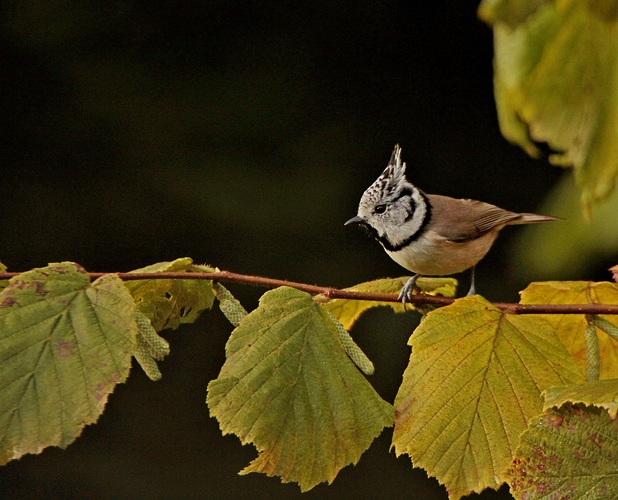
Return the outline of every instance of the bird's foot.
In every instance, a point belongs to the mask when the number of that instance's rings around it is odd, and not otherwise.
[[[407,305],[411,300],[412,296],[416,287],[416,282],[420,275],[421,274],[416,274],[406,282],[401,291],[397,299],[402,302],[405,310]]]

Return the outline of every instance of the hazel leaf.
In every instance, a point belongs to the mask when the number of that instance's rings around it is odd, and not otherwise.
[[[226,360],[217,379],[209,384],[207,402],[212,416],[217,419],[224,434],[232,433],[238,436],[243,444],[254,443],[259,453],[258,457],[240,473],[258,472],[281,477],[283,482],[298,482],[303,492],[323,481],[332,482],[341,468],[359,461],[361,455],[386,426],[393,425],[393,408],[379,396],[346,355],[339,341],[337,331],[327,313],[306,293],[287,287],[283,287],[264,293],[258,308],[246,316],[232,333],[226,347]]]
[[[618,10],[614,1],[593,1],[565,0],[558,2],[534,0],[525,5],[523,1],[483,0],[478,12],[494,29],[495,62],[494,88],[501,132],[509,140],[518,144],[532,156],[539,156],[540,152],[535,143],[547,143],[554,152],[549,159],[556,165],[574,167],[576,182],[582,191],[581,200],[585,213],[589,214],[593,204],[607,197],[614,189],[618,168],[618,91],[618,33],[615,28]]]
[[[126,282],[126,286],[133,296],[138,310],[150,319],[154,329],[158,332],[164,329],[176,329],[182,324],[195,322],[203,311],[212,307],[215,296],[212,287],[212,281],[200,279],[157,279],[155,280],[132,280]],[[156,272],[192,272],[196,270],[190,258],[181,258],[171,262],[160,262],[131,272],[137,273]]]
[[[615,457],[618,453],[618,428],[603,409],[568,404],[558,410],[554,409],[533,418],[528,429],[521,437],[521,443],[517,450],[515,459],[505,473],[511,492],[516,499],[529,500],[553,498],[590,499],[614,498],[618,487],[618,462]]]
[[[350,330],[354,324],[363,313],[372,308],[383,306],[391,307],[397,313],[406,312],[401,302],[365,301],[346,299],[335,299],[324,301],[318,296],[317,300],[336,317],[346,330]],[[398,294],[410,277],[380,279],[363,283],[344,289],[350,291]],[[448,297],[454,297],[458,281],[453,278],[442,278],[422,277],[417,280],[417,284],[423,293]],[[410,305],[408,310],[413,310]]]
[[[118,383],[124,382],[128,376],[136,343],[137,328],[134,319],[134,302],[121,280],[114,274],[105,275],[91,284],[88,274],[77,264],[65,262],[26,272],[12,278],[6,288],[0,292],[0,426],[0,464],[29,453],[37,454],[49,446],[66,447],[78,437],[84,426],[96,422],[103,411],[108,397]]]
[[[618,304],[618,284],[606,282],[568,281],[560,282],[553,281],[532,283],[521,293],[521,304],[585,304],[589,303],[610,304]],[[579,365],[585,370],[587,366],[587,357],[585,340],[588,323],[586,316],[572,314],[568,315],[554,314],[540,316],[553,326],[559,339]],[[602,325],[608,330],[607,324],[618,326],[618,317],[614,315],[596,315],[591,317],[597,334],[600,366],[599,377],[603,379],[610,378],[618,378],[618,342],[598,326],[598,317],[603,321]]]
[[[503,481],[501,474],[512,460],[521,434],[527,427],[528,420],[542,410],[541,391],[552,386],[583,382],[583,375],[546,321],[537,317],[508,314],[496,308],[478,295],[457,300],[452,304],[429,313],[409,339],[412,352],[409,364],[405,371],[403,381],[395,400],[396,416],[393,443],[397,454],[409,454],[415,466],[421,467],[445,485],[453,499],[488,488],[497,488]]]
[[[586,405],[592,405],[604,408],[607,410],[611,418],[615,419],[618,412],[618,379],[606,379],[574,385],[553,387],[545,391],[544,396],[545,398],[544,411],[553,407],[559,408],[566,403],[582,403]]]

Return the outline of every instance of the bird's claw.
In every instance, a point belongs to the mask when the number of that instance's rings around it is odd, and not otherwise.
[[[408,303],[412,302],[412,296],[416,287],[416,282],[419,276],[418,274],[408,280],[402,289],[398,297],[398,300],[401,301],[404,307],[405,311]]]

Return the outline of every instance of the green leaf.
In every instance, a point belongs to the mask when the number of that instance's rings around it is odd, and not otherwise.
[[[618,284],[607,282],[568,281],[560,282],[553,282],[531,283],[521,294],[521,304],[585,304],[589,303],[612,304],[618,304]],[[568,315],[553,314],[540,316],[555,328],[557,336],[573,357],[584,370],[587,365],[587,356],[585,342],[585,333],[588,322],[584,315]],[[600,379],[618,378],[618,342],[596,324],[593,320],[597,334],[600,364]],[[614,326],[618,325],[618,317],[614,315],[600,315],[597,317]]]
[[[611,418],[615,419],[618,412],[618,379],[607,379],[575,385],[553,387],[544,392],[545,400],[544,411],[552,407],[559,407],[566,403],[582,403],[586,405],[591,405],[606,408]]]
[[[552,410],[531,420],[529,430],[523,434],[514,461],[505,474],[515,498],[528,500],[553,498],[586,499],[614,498],[618,489],[618,434],[616,430],[616,422],[611,420],[606,411],[598,408],[568,405],[560,410]]]
[[[493,9],[487,9],[487,1],[481,7],[480,14],[493,23],[495,51],[495,93],[501,131],[506,138],[520,145],[530,154],[538,157],[539,153],[534,142],[548,143],[551,149],[558,152],[549,157],[554,164],[574,167],[576,180],[582,191],[581,201],[587,214],[593,203],[608,196],[614,187],[618,164],[615,160],[618,155],[618,33],[615,28],[615,2],[566,0],[560,2],[537,2],[510,25]]]
[[[504,313],[479,296],[461,298],[451,305],[430,312],[409,339],[412,354],[395,402],[396,415],[393,442],[397,454],[408,453],[415,465],[423,468],[447,487],[451,498],[457,498],[474,491],[498,487],[503,480],[501,474],[511,461],[521,433],[526,429],[528,420],[542,411],[541,391],[553,385],[582,382],[583,374],[555,336],[549,324],[540,318],[520,316]]]
[[[258,308],[245,317],[233,332],[226,346],[227,359],[217,379],[209,384],[207,402],[212,416],[216,417],[224,434],[235,433],[243,444],[254,443],[260,455],[241,473],[258,472],[280,476],[283,482],[298,482],[303,492],[324,481],[332,482],[340,469],[349,464],[355,463],[385,426],[392,426],[393,410],[391,405],[382,400],[345,354],[339,342],[336,329],[324,310],[306,293],[285,287],[264,293]]]
[[[366,301],[343,299],[334,299],[323,303],[323,307],[329,310],[339,321],[348,332],[363,313],[372,308],[382,306],[389,306],[397,313],[405,312],[402,304],[398,302]],[[380,279],[363,283],[344,289],[350,291],[398,294],[410,277]],[[439,278],[423,277],[418,279],[417,284],[421,289],[423,293],[448,297],[454,297],[458,281],[453,278]],[[319,297],[317,301],[324,302]]]
[[[137,332],[134,319],[134,302],[121,281],[116,275],[107,275],[90,284],[89,275],[77,264],[64,262],[24,273],[11,279],[7,288],[0,292],[0,441],[0,464],[29,453],[39,453],[47,446],[65,447],[75,440],[84,426],[95,422],[103,411],[108,396],[117,384],[125,381],[128,375]]]
[[[134,297],[137,309],[150,319],[154,328],[157,332],[166,329],[177,329],[181,324],[195,322],[203,311],[212,307],[215,298],[211,280],[169,279],[158,279],[154,280],[141,280],[127,281],[126,286]],[[163,262],[132,271],[136,273],[157,272],[192,272],[194,268],[191,258],[182,258],[171,262]]]

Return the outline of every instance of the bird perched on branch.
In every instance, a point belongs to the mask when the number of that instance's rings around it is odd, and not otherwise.
[[[416,273],[404,286],[399,296],[404,305],[410,301],[417,280],[421,275],[441,276],[454,274],[472,268],[471,285],[468,295],[475,294],[474,270],[476,265],[488,252],[502,228],[506,226],[560,220],[556,217],[526,213],[515,213],[484,202],[467,199],[457,199],[440,195],[426,194],[407,180],[405,174],[406,164],[401,162],[401,148],[396,145],[386,168],[378,178],[363,194],[360,201],[357,215],[344,224],[362,224],[377,239],[391,258],[403,267]]]

